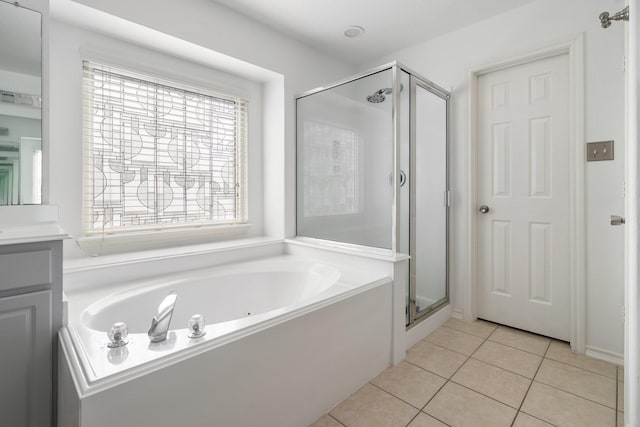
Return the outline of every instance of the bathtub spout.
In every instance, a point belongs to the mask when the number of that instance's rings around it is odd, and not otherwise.
[[[152,319],[151,326],[148,332],[149,339],[153,343],[160,342],[166,340],[170,325],[172,316],[174,310],[177,294],[172,291],[160,304],[158,307],[157,312]]]

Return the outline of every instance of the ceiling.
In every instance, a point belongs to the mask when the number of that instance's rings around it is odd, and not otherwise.
[[[535,0],[265,0],[213,0],[243,14],[346,62],[356,65],[368,62],[390,53],[521,6]],[[351,39],[344,36],[344,29],[355,24],[366,29],[361,36]]]

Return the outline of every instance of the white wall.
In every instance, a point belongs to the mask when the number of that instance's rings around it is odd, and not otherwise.
[[[1,140],[19,143],[21,137],[41,138],[41,121],[34,119],[0,114],[0,127],[4,127],[9,129],[9,134],[6,136],[0,136],[0,140]]]
[[[539,0],[528,5],[423,43],[395,52],[370,63],[361,65],[364,69],[393,60],[399,61],[444,87],[452,87],[451,154],[451,185],[453,192],[451,235],[451,296],[455,311],[462,311],[468,277],[467,267],[467,234],[466,217],[468,210],[476,207],[467,206],[467,174],[464,149],[468,135],[468,107],[467,70],[500,59],[504,59],[563,40],[578,33],[585,33],[585,142],[612,139],[616,140],[614,161],[586,164],[587,318],[587,346],[594,350],[602,349],[620,355],[623,351],[623,227],[613,228],[609,225],[609,214],[623,214],[624,148],[624,75],[622,68],[624,51],[624,24],[614,23],[607,31],[601,28],[597,15],[606,10],[614,13],[624,7],[623,0],[565,0],[560,2],[551,0]]]
[[[52,48],[56,53],[51,59],[51,77],[54,84],[51,89],[52,122],[51,129],[52,150],[51,155],[51,202],[59,206],[60,222],[64,230],[73,236],[81,236],[83,232],[82,217],[83,179],[82,163],[83,159],[82,136],[82,60],[88,60],[123,68],[149,75],[158,75],[165,79],[181,82],[248,99],[250,121],[248,131],[248,157],[251,168],[248,175],[249,206],[248,215],[251,227],[246,237],[261,236],[264,230],[262,222],[263,210],[262,185],[262,126],[261,121],[262,99],[262,85],[257,83],[148,49],[75,27],[52,19],[50,38]],[[70,241],[65,247],[65,258],[87,256]]]
[[[209,0],[191,0],[187,2],[162,2],[161,6],[154,0],[141,0],[134,2],[119,0],[106,2],[98,0],[77,0],[76,4],[83,4],[147,27],[255,65],[280,73],[284,76],[284,99],[285,111],[284,120],[286,161],[281,162],[280,157],[264,164],[270,164],[281,173],[286,169],[286,178],[282,177],[281,183],[285,190],[287,204],[283,215],[273,215],[267,227],[267,233],[278,236],[284,235],[291,236],[295,234],[294,222],[295,212],[294,198],[295,186],[295,120],[293,99],[295,94],[344,77],[353,73],[354,68],[273,30],[268,27]],[[63,0],[52,0],[52,11]]]
[[[55,86],[52,99],[55,103],[56,124],[52,144],[52,151],[56,159],[51,176],[52,194],[56,195],[51,202],[62,206],[61,218],[62,226],[75,234],[79,229],[78,200],[71,200],[77,192],[80,167],[80,118],[67,110],[80,106],[78,83],[72,83],[79,75],[78,50],[97,44],[117,55],[123,44],[114,38],[123,38],[129,42],[133,40],[149,49],[175,56],[183,56],[184,52],[175,53],[160,36],[167,35],[203,49],[199,52],[204,56],[227,56],[237,58],[238,70],[253,67],[274,71],[269,78],[258,77],[263,85],[264,106],[262,115],[264,132],[273,136],[265,142],[264,162],[264,234],[280,238],[294,234],[295,138],[294,94],[352,74],[353,68],[278,33],[255,21],[249,19],[213,2],[202,0],[193,0],[187,5],[177,2],[163,2],[161,6],[150,0],[131,2],[120,0],[111,2],[52,0],[52,80]],[[101,9],[116,19],[129,21],[129,26],[114,20],[110,31],[98,26],[93,19],[107,14],[84,6]],[[73,28],[66,24],[71,20],[74,25],[87,26],[105,34],[99,35],[92,31]],[[75,13],[93,13],[80,24],[71,16]],[[65,249],[67,254],[79,255],[71,242]],[[126,48],[119,53],[126,59],[134,51]],[[134,22],[140,37],[129,31]],[[202,63],[210,67],[212,62],[203,57]],[[197,62],[198,58],[191,54],[188,60]],[[69,178],[69,168],[75,176],[75,181]],[[72,141],[67,140],[68,133],[73,135]]]

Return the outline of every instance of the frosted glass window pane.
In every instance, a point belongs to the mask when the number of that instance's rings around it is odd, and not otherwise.
[[[83,62],[83,87],[84,185],[83,204],[85,233],[110,233],[205,225],[237,224],[246,222],[246,189],[247,100],[148,76],[99,64]]]
[[[339,127],[328,123],[305,121],[303,125],[304,131],[304,136],[307,146],[305,153],[305,163],[307,167],[303,169],[303,181],[308,195],[304,200],[304,217],[331,215],[358,214],[360,208],[359,204],[360,166],[360,135],[353,129]]]

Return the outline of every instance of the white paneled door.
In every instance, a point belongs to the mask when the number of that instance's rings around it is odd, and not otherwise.
[[[570,337],[570,307],[569,184],[569,57],[564,54],[485,74],[478,78],[477,94],[478,188],[478,266],[477,313],[480,318],[568,341]]]

